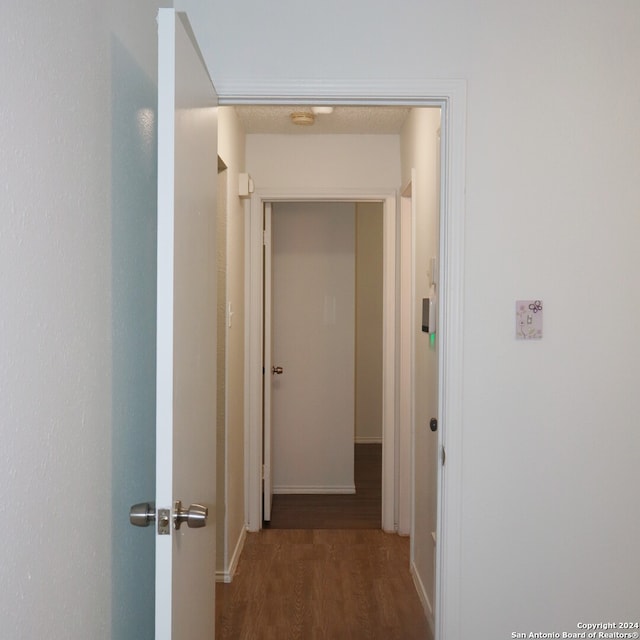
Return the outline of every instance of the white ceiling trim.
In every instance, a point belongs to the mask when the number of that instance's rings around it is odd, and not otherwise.
[[[252,78],[223,83],[218,89],[219,103],[225,105],[254,104],[294,104],[321,105],[326,104],[361,105],[439,106],[453,96],[466,95],[466,80],[427,80],[423,79],[405,80],[374,80],[370,81],[356,80],[326,81],[304,79],[294,80],[269,80]]]

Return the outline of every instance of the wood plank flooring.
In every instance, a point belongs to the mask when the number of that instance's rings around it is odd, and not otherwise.
[[[216,639],[221,640],[431,640],[429,628],[409,571],[409,540],[380,530],[270,530],[249,534],[232,584],[218,584],[216,592]]]
[[[382,444],[355,444],[354,477],[356,493],[348,495],[294,495],[280,494],[273,497],[271,522],[267,525],[272,529],[381,529]]]
[[[409,571],[409,539],[381,532],[381,445],[357,444],[356,448],[355,469],[356,494],[347,496],[279,495],[274,497],[271,525],[260,532],[248,534],[236,574],[231,584],[218,584],[216,590],[216,640],[432,640],[426,618]]]

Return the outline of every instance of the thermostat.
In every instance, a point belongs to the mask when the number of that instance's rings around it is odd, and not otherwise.
[[[436,329],[436,319],[435,302],[433,298],[424,298],[422,301],[422,331],[430,334],[434,334]]]

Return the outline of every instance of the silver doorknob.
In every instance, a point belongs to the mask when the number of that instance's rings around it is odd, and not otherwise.
[[[132,506],[130,510],[129,518],[132,525],[142,527],[146,527],[155,521],[156,516],[155,513],[155,505],[152,503],[140,503]]]
[[[191,504],[188,509],[183,509],[181,501],[179,500],[175,502],[174,511],[174,528],[178,530],[185,521],[189,528],[198,528],[205,527],[208,515],[208,508],[198,504]]]
[[[272,369],[272,374],[277,375],[275,374],[279,375],[283,373],[283,367],[281,366],[273,366]]]

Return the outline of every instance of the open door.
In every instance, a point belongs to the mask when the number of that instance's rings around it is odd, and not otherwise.
[[[156,640],[214,638],[215,629],[215,540],[216,346],[215,229],[217,166],[217,98],[186,16],[171,9],[160,9],[158,17],[159,53],[158,78],[158,238],[156,453]]]
[[[271,401],[272,393],[272,376],[282,374],[282,368],[274,366],[272,360],[272,292],[271,281],[272,277],[271,262],[271,235],[272,203],[265,203],[264,210],[263,254],[264,258],[263,275],[264,279],[263,294],[263,328],[264,332],[263,341],[264,346],[263,365],[263,472],[263,521],[270,523],[273,491],[272,470],[272,446],[273,442],[272,429],[272,405]]]

